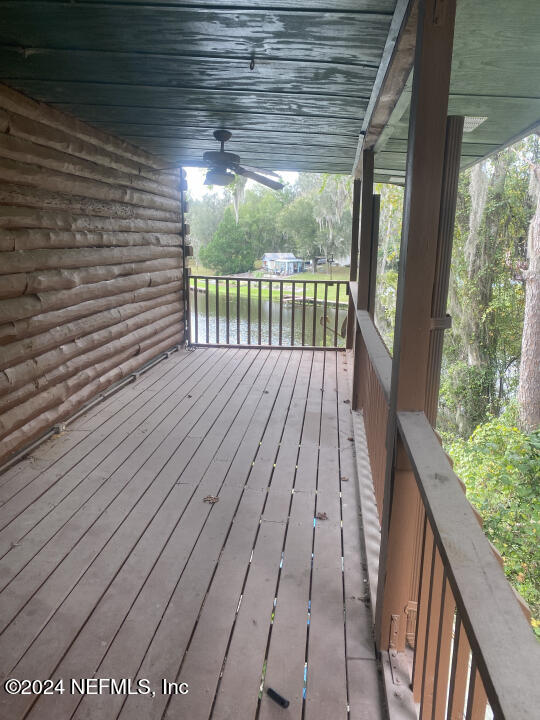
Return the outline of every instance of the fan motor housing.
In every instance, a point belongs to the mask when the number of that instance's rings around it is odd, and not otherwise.
[[[203,160],[207,166],[222,167],[231,167],[232,165],[236,165],[240,163],[240,156],[233,153],[222,151],[208,151],[203,154]]]

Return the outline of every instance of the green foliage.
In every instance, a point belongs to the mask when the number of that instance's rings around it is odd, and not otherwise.
[[[536,633],[540,638],[540,552],[539,535],[540,513],[540,430],[528,435],[521,432],[514,423],[516,412],[509,410],[500,417],[489,419],[486,423],[479,425],[468,439],[456,439],[448,445],[448,449],[455,462],[454,469],[466,484],[468,499],[477,507],[484,521],[484,532],[503,556],[506,575],[531,608]]]
[[[311,199],[300,196],[283,209],[278,219],[280,229],[289,242],[289,247],[305,259],[312,259],[314,269],[316,258],[321,254],[321,239],[318,226],[314,216],[314,208]]]
[[[228,200],[215,194],[209,194],[198,200],[188,197],[189,209],[190,241],[194,248],[196,256],[204,246],[209,243],[223,217],[223,215],[228,204]]]
[[[252,270],[257,255],[251,243],[247,242],[244,227],[236,224],[233,210],[229,206],[225,211],[223,218],[212,239],[200,252],[200,259],[203,264],[209,266],[218,274],[233,274]]]

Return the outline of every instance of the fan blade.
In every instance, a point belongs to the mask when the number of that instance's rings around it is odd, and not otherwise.
[[[280,176],[276,173],[272,171],[264,170],[260,170],[251,166],[244,165],[243,168],[256,173],[261,174],[275,178],[278,180],[281,180]]]
[[[252,171],[237,165],[232,168],[234,171],[236,173],[244,176],[268,187],[275,190],[279,190],[283,189],[284,185],[283,184]]]

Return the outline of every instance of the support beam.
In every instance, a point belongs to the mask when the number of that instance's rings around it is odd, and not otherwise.
[[[418,0],[398,0],[396,6],[384,52],[375,81],[362,128],[353,169],[353,177],[362,178],[363,169],[362,164],[363,150],[374,149],[378,140],[402,94],[410,73],[414,59],[417,22]]]
[[[457,197],[464,118],[460,116],[450,116],[447,121],[442,190],[441,195],[439,229],[437,241],[437,251],[431,313],[432,328],[430,338],[426,384],[426,392],[425,413],[432,426],[436,426],[444,335],[444,330],[450,327],[451,318],[446,313]]]
[[[372,227],[373,219],[373,186],[374,164],[374,153],[370,150],[364,150],[362,158],[363,176],[362,184],[359,252],[358,283],[358,310],[368,310],[369,298],[369,285],[371,262]]]
[[[375,311],[376,284],[377,272],[379,233],[380,203],[380,195],[373,195],[372,206],[372,221],[371,244],[370,269],[369,282],[368,305],[368,311],[373,320],[374,319]]]
[[[393,354],[391,397],[387,436],[387,453],[375,635],[379,650],[388,649],[393,615],[397,617],[399,628],[393,640],[397,650],[403,649],[405,642],[405,626],[404,609],[411,598],[410,578],[414,576],[414,548],[418,533],[417,498],[410,468],[400,443],[396,443],[396,410],[424,411],[431,327],[431,307],[435,274],[443,172],[445,139],[454,27],[456,0],[420,0],[419,7],[410,116],[406,181]]]
[[[360,205],[361,189],[362,181],[355,178],[353,186],[352,226],[351,248],[350,255],[350,276],[349,278],[351,282],[356,282],[358,269],[358,252],[359,230]],[[353,346],[356,323],[355,318],[355,308],[353,298],[349,295],[349,300],[347,324],[346,349],[351,349]]]
[[[358,264],[358,287],[357,310],[368,310],[369,298],[369,286],[371,262],[371,254],[373,207],[373,189],[374,155],[372,150],[365,150],[362,155],[363,176],[361,190],[361,207]],[[355,345],[352,405],[353,410],[359,410],[360,356],[356,350],[358,346],[359,328],[355,321]]]

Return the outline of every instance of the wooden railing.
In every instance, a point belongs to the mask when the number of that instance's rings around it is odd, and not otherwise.
[[[394,557],[394,565],[381,566],[378,582],[383,584],[383,614],[387,606],[387,594],[394,589],[395,556],[415,558],[401,580],[409,589],[407,607],[401,606],[402,618],[412,609],[413,623],[407,622],[406,638],[414,661],[411,668],[397,647],[399,615],[383,618],[381,635],[377,640],[389,684],[399,681],[399,667],[405,665],[412,691],[411,705],[421,719],[444,720],[526,719],[534,716],[538,706],[538,675],[540,648],[530,626],[528,608],[511,587],[504,574],[500,556],[484,535],[477,514],[466,498],[463,484],[453,471],[451,461],[441,446],[440,440],[423,412],[397,412],[396,417],[397,454],[394,460],[397,464],[386,498],[383,490],[386,461],[386,428],[389,410],[391,359],[368,313],[356,310],[355,374],[359,373],[355,400],[362,409],[379,516],[383,516],[383,503],[390,503],[392,514],[399,515],[400,509],[392,505],[396,483],[407,482],[407,475],[412,476],[413,508],[416,502],[420,512],[411,514],[405,524],[419,525],[419,532],[405,532],[410,547],[395,547],[404,541],[391,520],[387,544],[387,558]]]
[[[344,347],[348,282],[344,281],[316,280],[270,279],[206,276],[201,275],[189,277],[190,316],[190,342],[194,345],[245,345],[255,347],[325,347],[329,349]]]

